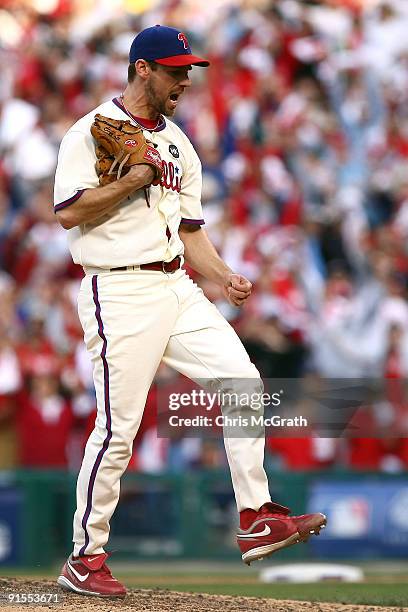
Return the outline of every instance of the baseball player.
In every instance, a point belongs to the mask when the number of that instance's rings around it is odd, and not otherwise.
[[[86,345],[92,359],[97,402],[97,418],[86,447],[77,485],[77,507],[74,519],[74,549],[57,579],[60,586],[78,593],[121,598],[127,592],[107,568],[105,547],[109,536],[109,522],[118,501],[121,476],[127,467],[150,385],[161,360],[193,380],[246,380],[246,391],[260,392],[263,386],[258,373],[233,329],[182,268],[183,259],[201,275],[219,284],[230,303],[240,307],[250,296],[252,283],[222,262],[202,227],[204,223],[200,199],[202,178],[200,161],[187,136],[171,121],[181,97],[190,86],[189,72],[193,66],[209,66],[209,61],[193,55],[185,33],[173,28],[158,25],[141,31],[132,42],[129,56],[128,83],[123,95],[100,105],[70,128],[61,143],[55,180],[55,213],[67,233],[73,260],[85,269],[77,303]],[[251,438],[224,438],[240,520],[237,540],[246,564],[306,538],[326,524],[324,514],[291,516],[288,509],[271,501],[263,465],[264,439],[262,435]]]

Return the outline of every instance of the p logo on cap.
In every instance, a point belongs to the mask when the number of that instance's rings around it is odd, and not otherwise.
[[[186,36],[184,33],[180,32],[178,35],[178,40],[179,40],[183,42],[184,49],[187,50],[189,47],[188,41]]]

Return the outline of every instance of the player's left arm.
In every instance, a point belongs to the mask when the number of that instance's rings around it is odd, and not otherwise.
[[[224,294],[230,303],[236,306],[240,306],[247,300],[251,293],[252,285],[248,279],[241,275],[233,272],[220,257],[204,229],[193,225],[181,223],[179,230],[179,234],[184,246],[184,257],[189,266],[207,279],[221,285]]]

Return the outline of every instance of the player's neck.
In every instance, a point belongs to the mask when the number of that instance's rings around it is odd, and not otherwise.
[[[145,95],[142,91],[139,93],[132,91],[127,87],[120,98],[123,105],[128,112],[135,117],[152,121],[158,120],[161,115],[147,103]]]

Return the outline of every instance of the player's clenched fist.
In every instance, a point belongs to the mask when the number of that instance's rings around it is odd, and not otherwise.
[[[252,283],[242,275],[233,273],[231,272],[226,275],[223,288],[224,295],[225,295],[230,303],[235,306],[241,306],[248,298],[251,294],[252,288]]]

